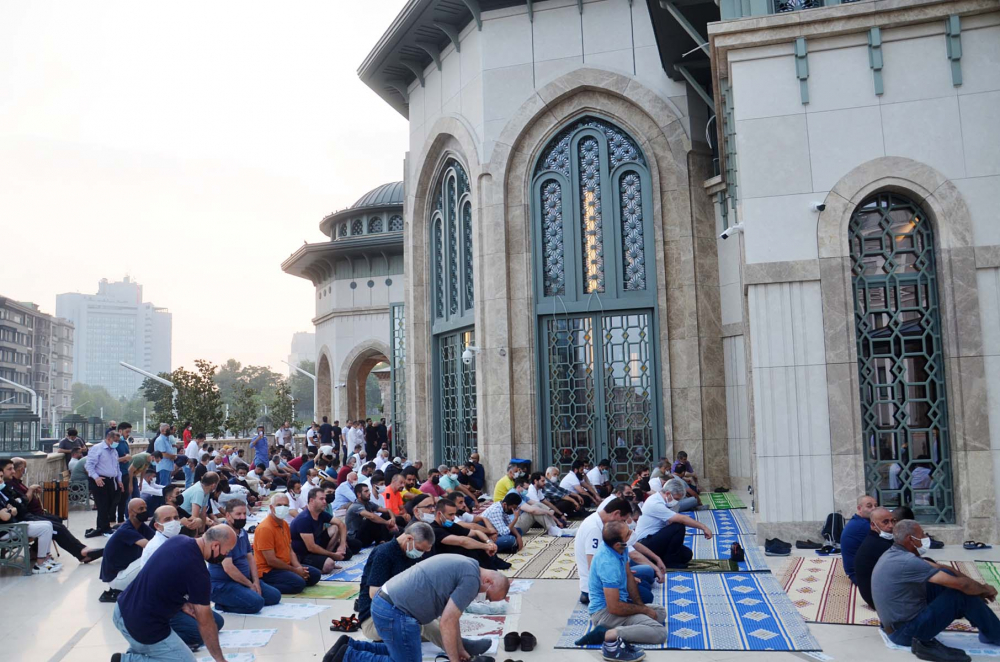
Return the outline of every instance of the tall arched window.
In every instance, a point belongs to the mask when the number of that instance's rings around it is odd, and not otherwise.
[[[437,390],[435,394],[437,417],[435,440],[437,461],[452,464],[467,461],[469,454],[477,450],[476,389],[476,365],[475,358],[467,365],[461,358],[467,348],[475,346],[474,319],[474,287],[471,196],[469,180],[464,167],[456,159],[448,159],[439,176],[435,190],[435,205],[430,221],[431,320],[434,342]]]
[[[909,505],[919,521],[931,523],[954,522],[954,516],[944,358],[941,349],[941,332],[932,228],[924,211],[913,201],[896,193],[882,192],[865,199],[852,214],[849,230],[865,465],[866,491],[885,506]]]
[[[542,151],[535,165],[531,197],[538,346],[542,457],[565,468],[575,460],[611,459],[613,475],[620,480],[631,476],[636,467],[662,455],[657,370],[657,311],[651,187],[648,167],[638,142],[617,126],[599,117],[585,117],[564,128]]]

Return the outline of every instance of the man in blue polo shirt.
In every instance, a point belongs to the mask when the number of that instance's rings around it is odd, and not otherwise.
[[[183,536],[176,536],[168,540],[151,557],[137,577],[118,599],[112,620],[130,646],[125,654],[114,654],[112,662],[168,662],[184,661],[191,662],[195,659],[189,647],[171,627],[171,619],[182,612],[194,618],[208,651],[215,662],[225,662],[225,657],[219,645],[218,632],[222,625],[210,609],[211,580],[205,563],[220,564],[236,544],[236,534],[230,526],[220,525],[210,529],[200,538],[194,539]]]
[[[264,430],[264,426],[257,427],[257,434],[251,442],[251,447],[255,453],[253,462],[255,465],[262,464],[266,467],[270,460],[267,438]]]
[[[254,553],[245,528],[247,520],[247,503],[240,499],[234,499],[227,502],[223,507],[226,523],[237,533],[237,542],[222,564],[208,566],[212,584],[212,597],[218,609],[233,613],[256,614],[265,606],[279,604],[281,597],[280,591],[259,579]]]
[[[841,533],[840,544],[844,570],[851,581],[855,582],[855,570],[854,565],[855,555],[867,536],[871,527],[870,522],[871,513],[877,506],[876,499],[867,495],[863,495],[857,499],[857,512],[848,522]]]
[[[625,522],[613,521],[605,524],[602,534],[602,541],[591,563],[589,574],[589,612],[594,629],[589,635],[595,637],[603,635],[602,653],[605,660],[620,660],[630,662],[643,659],[645,654],[629,642],[648,644],[661,644],[666,640],[667,631],[664,625],[666,614],[664,607],[656,605],[644,605],[639,594],[637,584],[628,563],[628,541],[632,533]]]
[[[166,423],[161,423],[159,427],[159,433],[154,442],[154,451],[159,451],[162,456],[156,467],[158,473],[157,482],[162,486],[169,484],[172,480],[171,476],[175,468],[175,459],[177,455],[177,450],[174,445],[170,442],[169,434],[170,426]]]
[[[146,524],[151,513],[143,499],[131,499],[128,505],[128,520],[118,527],[105,546],[100,575],[101,581],[110,582],[123,570],[140,557],[145,546],[156,532]],[[116,594],[110,590],[101,596],[101,601],[112,602]]]

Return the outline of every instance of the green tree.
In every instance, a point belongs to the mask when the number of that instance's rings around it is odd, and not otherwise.
[[[104,416],[109,420],[116,418],[120,415],[121,405],[103,386],[95,386],[82,383],[73,383],[72,388],[72,406],[77,413],[85,417],[99,416],[104,409]]]
[[[235,395],[235,401],[230,410],[230,415],[226,422],[226,428],[245,437],[253,427],[258,416],[259,402],[258,393],[247,385],[237,382],[234,387]]]
[[[312,379],[298,372],[294,372],[289,379],[291,395],[295,401],[297,417],[308,422],[314,418],[314,383]],[[315,361],[301,361],[297,366],[311,374],[315,374]]]
[[[292,396],[291,389],[287,381],[283,380],[276,386],[274,395],[270,401],[268,414],[274,422],[275,427],[279,426],[285,421],[289,421],[292,426],[297,428],[300,425],[294,420],[295,408],[296,402]]]
[[[220,435],[225,419],[222,400],[219,388],[215,381],[216,365],[201,359],[195,361],[196,371],[189,371],[183,368],[175,369],[171,380],[177,390],[177,404],[178,420],[182,422],[190,421],[196,434],[202,432],[216,436]]]
[[[228,404],[231,406],[235,405],[237,396],[236,387],[241,378],[242,364],[234,359],[228,359],[226,363],[220,366],[214,377],[215,381],[218,386],[223,403]]]

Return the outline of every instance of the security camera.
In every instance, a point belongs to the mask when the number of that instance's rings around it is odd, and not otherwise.
[[[814,202],[810,204],[812,210],[818,212],[823,212],[826,208],[826,204],[822,202]]]
[[[475,354],[479,352],[479,348],[474,346],[467,346],[463,352],[461,357],[464,364],[467,366],[471,365]]]
[[[722,232],[719,236],[720,239],[725,240],[737,233],[742,232],[744,227],[742,222],[734,225],[728,228]]]

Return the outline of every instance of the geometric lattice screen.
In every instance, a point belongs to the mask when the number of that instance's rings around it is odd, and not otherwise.
[[[865,467],[866,492],[886,506],[910,505],[919,521],[930,523],[954,523],[954,512],[947,403],[933,236],[928,218],[916,203],[900,195],[885,192],[874,195],[861,203],[852,216],[849,229]]]
[[[439,358],[440,444],[437,455],[438,461],[453,466],[463,466],[469,459],[471,453],[477,452],[476,363],[474,356],[470,365],[465,364],[461,357],[466,348],[475,345],[474,330],[468,329],[460,332],[438,336]]]
[[[406,451],[406,320],[404,304],[391,304],[391,363],[392,395],[392,447],[391,451],[397,454]]]

